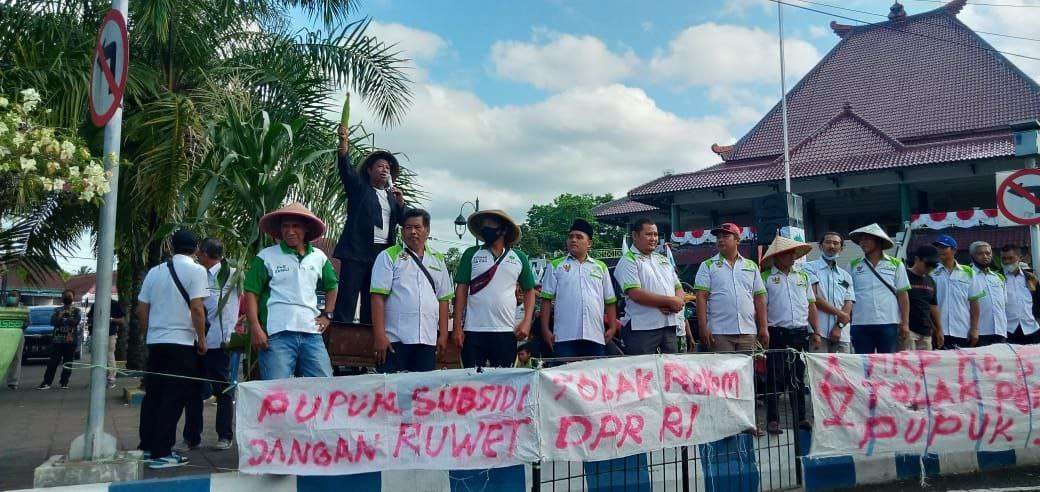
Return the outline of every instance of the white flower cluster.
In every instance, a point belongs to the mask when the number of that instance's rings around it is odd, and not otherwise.
[[[62,192],[72,193],[80,200],[88,202],[100,200],[110,190],[111,172],[107,171],[98,159],[93,158],[89,150],[74,133],[57,131],[37,119],[37,115],[50,113],[46,110],[40,112],[41,95],[34,89],[30,88],[18,92],[18,102],[13,103],[6,97],[0,95],[0,174],[9,173],[19,175],[19,186],[41,189],[47,193]]]

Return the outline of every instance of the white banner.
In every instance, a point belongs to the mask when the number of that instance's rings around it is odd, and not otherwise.
[[[1040,445],[1040,383],[1040,347],[1001,344],[982,348],[951,351],[920,351],[864,355],[838,354],[805,354],[815,420],[811,456],[908,452],[916,453],[970,451],[996,451]]]
[[[479,374],[471,370],[451,370],[421,373],[323,378],[308,378],[247,382],[237,386],[236,431],[242,472],[311,475],[335,475],[397,469],[476,469],[507,466],[538,461],[537,406],[534,371],[527,369],[500,369]]]
[[[641,356],[580,362],[539,371],[539,421],[543,460],[590,461],[621,457],[658,449],[716,441],[754,427],[754,393],[752,359],[741,355],[699,354],[689,355]]]

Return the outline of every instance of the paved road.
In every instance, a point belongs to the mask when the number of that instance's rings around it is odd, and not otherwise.
[[[38,362],[23,367],[21,388],[13,392],[5,386],[0,387],[0,451],[0,490],[31,488],[33,484],[33,470],[52,455],[67,454],[72,439],[84,432],[89,398],[88,384],[89,370],[74,370],[69,390],[55,389],[40,391],[34,389],[42,380],[44,365]],[[105,430],[116,436],[120,449],[135,449],[138,444],[139,406],[128,406],[123,403],[123,389],[139,385],[138,378],[120,378],[115,389],[108,390]],[[146,469],[144,478],[155,478],[191,474],[202,474],[237,469],[237,450],[215,451],[204,449],[188,453],[191,463],[187,466],[171,470],[153,471]],[[207,404],[204,413],[206,421],[203,439],[204,446],[217,440],[214,428],[215,406]]]
[[[928,479],[926,488],[921,488],[919,481],[907,481],[888,484],[859,487],[853,490],[869,490],[873,492],[899,492],[917,490],[926,490],[930,492],[1014,492],[1040,490],[1040,466],[1035,466],[991,471],[972,474],[932,478]]]

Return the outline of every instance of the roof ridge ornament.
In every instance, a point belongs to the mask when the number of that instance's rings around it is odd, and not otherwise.
[[[947,11],[954,15],[958,15],[967,3],[967,0],[953,0],[948,2],[944,7]]]
[[[853,26],[849,25],[841,24],[837,22],[832,20],[830,23],[830,27],[835,34],[841,38],[845,38],[853,29]]]
[[[889,21],[899,21],[905,19],[907,16],[904,6],[897,0],[890,8],[890,12],[888,15]]]
[[[729,156],[733,151],[736,145],[731,145],[725,146],[713,143],[711,147],[712,152],[720,156],[723,160],[727,160]]]

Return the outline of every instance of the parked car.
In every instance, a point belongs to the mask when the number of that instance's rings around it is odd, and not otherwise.
[[[45,359],[49,357],[52,334],[54,329],[51,320],[53,313],[61,307],[53,305],[50,306],[35,306],[29,307],[29,324],[25,332],[25,341],[23,355],[23,361],[34,359]],[[81,349],[81,344],[78,344],[75,353],[75,359],[80,359]],[[83,340],[82,333],[79,339]]]

